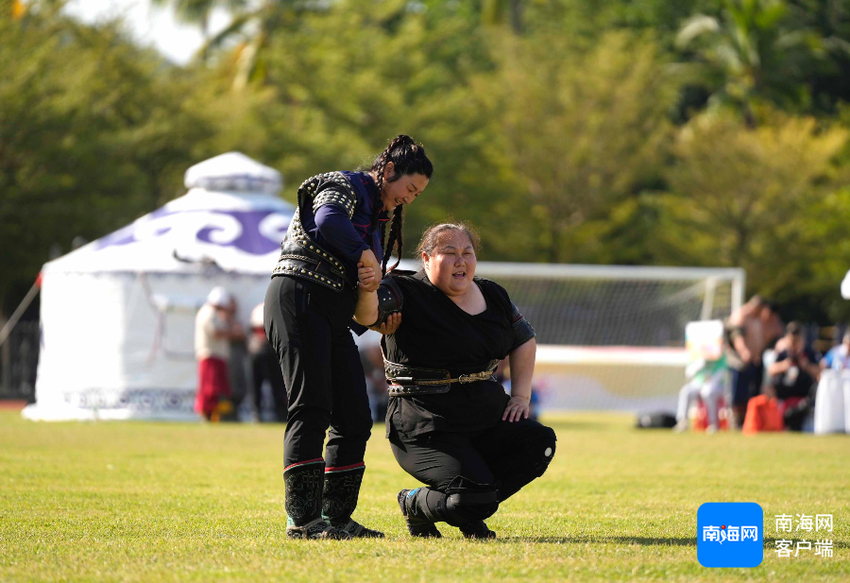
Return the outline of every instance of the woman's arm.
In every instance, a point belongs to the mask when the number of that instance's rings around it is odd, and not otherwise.
[[[528,418],[532,388],[532,381],[536,355],[536,341],[533,337],[509,353],[510,361],[511,393],[511,398],[503,414],[503,420],[513,422]]]
[[[376,257],[371,249],[367,249],[362,252],[360,260],[358,263],[358,274],[359,286],[369,292],[373,292],[377,290],[381,282],[380,278],[377,274],[381,272],[381,267]]]
[[[371,327],[377,324],[378,316],[378,295],[376,291],[368,291],[363,287],[358,287],[358,293],[354,316],[355,321],[364,326]]]
[[[332,203],[327,203],[314,207],[314,218],[316,226],[319,232],[330,245],[334,251],[354,262],[359,261],[363,251],[369,249],[369,245],[363,240],[355,228],[346,209],[338,204]],[[336,191],[327,191],[320,194],[334,194]]]
[[[393,334],[401,323],[401,313],[403,302],[403,295],[401,289],[390,275],[375,286],[378,291],[372,291],[370,286],[361,284],[358,288],[358,298],[355,307],[354,320],[360,324],[384,334]],[[368,266],[361,263],[358,268],[358,277],[361,282],[371,280],[375,277],[374,268]]]
[[[319,232],[335,252],[353,262],[358,262],[367,267],[373,267],[380,273],[380,264],[369,246],[355,227],[351,220],[357,202],[352,193],[340,189],[328,188],[316,194],[313,203],[314,221]],[[375,291],[380,283],[380,278],[376,277],[369,283],[360,278],[360,285],[365,287],[370,291]]]

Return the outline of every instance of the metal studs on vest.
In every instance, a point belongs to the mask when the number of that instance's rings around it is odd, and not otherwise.
[[[347,270],[343,263],[331,253],[312,240],[303,227],[301,213],[310,208],[314,211],[326,204],[332,204],[344,209],[350,219],[353,215],[358,199],[352,186],[341,172],[331,172],[315,176],[305,181],[298,190],[298,205],[281,246],[281,254],[277,265],[273,270],[272,275],[291,275],[311,281],[342,293],[347,280]]]

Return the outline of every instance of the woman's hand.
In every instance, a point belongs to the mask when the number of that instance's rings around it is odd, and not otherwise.
[[[371,327],[369,328],[384,335],[393,334],[397,330],[401,323],[401,312],[397,312],[392,314],[388,317],[387,321],[380,325]]]
[[[376,292],[380,284],[380,278],[378,275],[380,272],[380,265],[374,253],[369,248],[362,252],[360,260],[358,264],[358,278],[360,287],[369,292]]]
[[[366,292],[373,292],[378,289],[367,289],[371,287],[375,279],[375,270],[371,267],[364,267],[362,263],[358,263],[358,279],[360,288]]]
[[[536,340],[532,338],[514,349],[509,354],[511,389],[511,398],[501,419],[511,422],[529,418],[530,399],[532,394],[532,382],[536,353]]]
[[[530,399],[519,396],[512,396],[503,414],[502,420],[513,422],[528,418],[529,414]]]

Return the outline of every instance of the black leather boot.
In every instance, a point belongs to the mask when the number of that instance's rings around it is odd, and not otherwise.
[[[412,536],[426,538],[441,538],[441,533],[436,527],[433,514],[430,518],[427,514],[427,510],[419,505],[416,497],[419,495],[426,496],[428,488],[419,488],[414,490],[405,489],[400,491],[397,496],[397,500],[406,523],[409,532]]]
[[[365,467],[361,466],[349,469],[324,471],[324,488],[322,498],[322,516],[334,527],[346,533],[353,538],[384,538],[384,533],[366,527],[353,520],[351,516],[356,508]]]
[[[296,539],[331,539],[342,540],[352,538],[349,534],[328,524],[321,516],[324,475],[324,461],[315,461],[291,466],[284,471],[285,491],[285,506],[287,514],[286,537]]]

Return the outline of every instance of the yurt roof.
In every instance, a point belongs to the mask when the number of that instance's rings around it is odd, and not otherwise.
[[[282,187],[282,178],[279,172],[237,152],[229,152],[194,165],[186,171],[185,182],[189,192],[126,226],[45,265],[44,273],[68,272],[87,273],[128,272],[155,272],[194,273],[201,269],[216,268],[235,273],[270,273],[279,252],[279,247],[295,208],[276,196]]]

